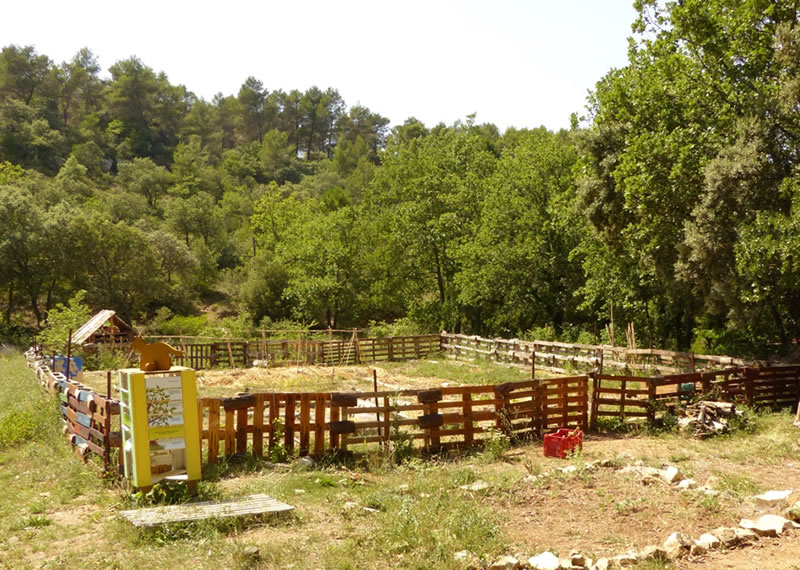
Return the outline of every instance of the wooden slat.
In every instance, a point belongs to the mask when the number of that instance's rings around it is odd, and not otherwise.
[[[227,518],[268,513],[275,513],[291,511],[295,508],[263,494],[258,494],[242,498],[216,502],[206,502],[164,506],[144,509],[121,511],[121,515],[137,527],[148,527],[167,523],[184,522],[217,518]]]

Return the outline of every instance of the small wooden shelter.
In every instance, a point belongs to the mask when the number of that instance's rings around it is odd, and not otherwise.
[[[92,317],[73,334],[73,343],[81,345],[83,348],[91,350],[101,344],[109,345],[122,344],[128,344],[136,337],[136,333],[132,327],[117,316],[114,310],[101,310]]]

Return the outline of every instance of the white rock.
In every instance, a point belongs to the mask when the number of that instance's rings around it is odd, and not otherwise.
[[[469,491],[478,492],[487,490],[490,486],[489,483],[482,480],[477,480],[470,484],[460,486],[460,489]]]
[[[644,548],[639,552],[639,556],[640,560],[644,561],[653,560],[667,560],[668,558],[667,551],[663,548],[655,545],[651,545]]]
[[[726,527],[719,527],[709,532],[710,534],[718,539],[722,547],[727,548],[734,546],[739,543],[739,538],[734,528]]]
[[[528,567],[533,570],[558,570],[560,567],[560,560],[551,552],[544,552],[528,559]]]
[[[690,555],[695,556],[701,556],[706,554],[708,550],[703,546],[695,542],[690,548]]]
[[[591,566],[591,570],[608,570],[610,563],[609,558],[600,558]]]
[[[747,529],[739,528],[734,528],[733,530],[736,535],[738,539],[739,544],[749,544],[756,541],[759,538],[757,534],[751,530]]]
[[[472,570],[478,570],[483,568],[483,565],[478,557],[473,553],[466,550],[455,552],[453,557],[455,562],[458,562],[460,567]]]
[[[756,521],[746,519],[742,519],[738,524],[742,528],[751,530],[760,536],[764,536],[773,537],[781,535],[784,531],[793,527],[793,522],[781,516],[768,514],[761,517]]]
[[[316,464],[313,458],[309,456],[303,456],[298,460],[298,464],[302,467],[308,469],[313,469]]]
[[[492,563],[489,567],[490,570],[516,570],[519,566],[519,561],[512,556],[503,556]]]
[[[616,556],[611,559],[611,563],[619,567],[626,567],[635,566],[638,561],[638,557],[636,553],[630,552],[626,552],[626,553]]]
[[[708,533],[704,533],[695,541],[695,545],[700,547],[707,551],[719,548],[720,544],[720,539],[712,534]]]
[[[560,468],[556,468],[556,470],[560,472],[565,474],[569,474],[573,473],[577,471],[577,467],[575,465],[571,465],[566,467]]]
[[[792,493],[792,490],[785,490],[781,491],[773,490],[755,497],[756,503],[761,505],[770,507],[783,506],[787,506],[789,497]]]
[[[685,479],[677,483],[678,488],[683,491],[687,490],[696,489],[698,485],[694,479]]]
[[[591,564],[587,564],[587,558],[577,550],[572,550],[569,554],[569,559],[572,566],[583,567],[589,566]]]
[[[664,548],[670,558],[677,558],[689,553],[691,546],[693,543],[688,537],[678,532],[674,532],[664,541]]]
[[[676,483],[684,478],[676,466],[667,466],[659,472],[659,476],[668,483]]]

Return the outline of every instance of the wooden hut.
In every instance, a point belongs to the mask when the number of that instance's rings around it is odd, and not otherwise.
[[[110,346],[130,343],[136,336],[134,329],[117,316],[113,310],[101,310],[82,326],[73,334],[73,343],[81,345],[86,350],[91,350],[102,344]]]

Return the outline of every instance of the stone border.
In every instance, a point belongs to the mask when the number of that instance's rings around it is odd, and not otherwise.
[[[771,509],[783,509],[780,514],[766,514],[755,520],[741,519],[737,527],[719,527],[703,534],[695,540],[679,532],[671,533],[662,546],[650,545],[636,551],[630,551],[611,557],[604,557],[594,560],[573,549],[566,558],[560,558],[548,550],[522,561],[511,555],[502,556],[487,566],[483,565],[475,555],[466,551],[457,552],[453,559],[464,564],[465,568],[488,568],[492,570],[582,570],[605,570],[629,567],[645,561],[671,561],[687,556],[701,556],[712,550],[750,546],[761,537],[778,537],[794,528],[800,528],[800,499],[790,506],[788,502],[793,490],[767,492],[754,498],[758,504]],[[642,483],[646,485],[657,483],[668,485],[682,492],[691,490],[709,495],[716,495],[720,492],[708,485],[699,487],[693,479],[685,478],[678,468],[672,465],[665,465],[660,469],[649,467],[639,460],[619,467],[619,459],[585,462],[584,467],[588,472],[601,468],[610,468],[622,473],[634,473],[642,476]],[[550,476],[554,473],[569,474],[578,472],[579,466],[569,465],[537,476],[527,475],[522,481],[533,482]],[[634,459],[629,456],[621,455],[625,459]]]

